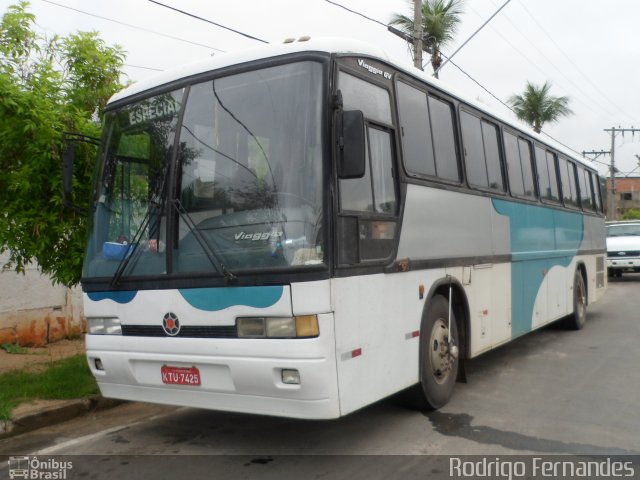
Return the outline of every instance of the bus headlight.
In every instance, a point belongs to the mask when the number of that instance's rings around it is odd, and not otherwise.
[[[305,315],[307,316],[285,317],[248,317],[238,318],[236,322],[238,337],[243,338],[309,338],[319,336],[319,329],[318,320],[316,315]]]
[[[88,333],[94,335],[122,335],[121,323],[120,319],[116,317],[87,317]]]
[[[294,318],[266,318],[266,337],[289,338],[296,336]]]

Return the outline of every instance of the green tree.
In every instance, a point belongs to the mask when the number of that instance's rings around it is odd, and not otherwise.
[[[631,208],[624,212],[623,216],[622,217],[623,220],[640,220],[640,209]]]
[[[463,0],[422,0],[422,7],[423,37],[423,46],[430,54],[430,62],[435,73],[442,63],[441,48],[453,40],[455,34],[458,26],[461,20]],[[413,18],[400,14],[395,14],[391,20],[391,25],[395,25],[410,36],[414,36],[414,23]],[[411,9],[414,1],[410,0]],[[438,77],[437,72],[434,76]]]
[[[64,149],[63,132],[76,132],[95,137],[100,135],[99,118],[109,97],[120,88],[120,72],[125,54],[119,46],[108,47],[95,32],[80,32],[64,37],[45,38],[34,31],[35,16],[28,12],[29,3],[22,1],[6,10],[0,24],[0,146],[0,205],[0,253],[8,251],[9,261],[5,267],[24,273],[25,266],[34,261],[56,281],[70,286],[80,279],[87,225],[85,216],[62,207],[62,153]],[[77,151],[73,183],[76,203],[88,205],[96,147],[81,145]]]
[[[508,99],[508,103],[512,106],[517,117],[530,125],[536,133],[540,133],[544,123],[557,121],[561,117],[570,115],[574,112],[568,107],[569,102],[569,98],[564,96],[558,97],[550,95],[551,84],[547,81],[540,87],[528,82],[527,83],[525,90],[521,95],[514,95]]]

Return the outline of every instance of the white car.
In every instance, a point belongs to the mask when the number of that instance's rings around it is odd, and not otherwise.
[[[606,245],[607,243],[607,263],[609,276],[621,276],[624,271],[629,271],[640,272],[640,220],[630,221],[607,222],[606,228],[607,232]]]

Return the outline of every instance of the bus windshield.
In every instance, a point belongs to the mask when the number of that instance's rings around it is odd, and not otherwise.
[[[84,278],[183,275],[192,273],[218,275],[273,268],[302,267],[324,263],[322,224],[322,157],[321,130],[323,66],[314,62],[298,62],[218,78],[143,100],[109,112],[106,117],[102,164],[99,173],[94,218],[84,266]]]

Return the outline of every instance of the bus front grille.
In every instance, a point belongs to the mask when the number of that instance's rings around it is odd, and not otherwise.
[[[190,338],[237,338],[237,329],[235,325],[230,326],[183,326],[175,337]],[[122,336],[152,337],[165,337],[170,336],[164,330],[162,326],[157,325],[122,325]]]

